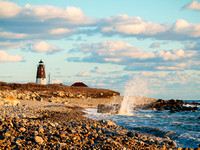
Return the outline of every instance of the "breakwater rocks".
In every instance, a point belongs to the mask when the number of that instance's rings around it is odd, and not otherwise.
[[[83,116],[85,114],[79,110],[81,108],[66,108],[64,112],[53,111],[48,111],[36,110],[31,112],[32,116],[28,116],[28,114],[24,114],[25,116],[18,116],[12,117],[7,115],[9,114],[0,115],[0,149],[125,149],[150,149],[154,150],[161,149],[176,149],[181,150],[182,148],[178,148],[175,142],[171,140],[167,137],[165,139],[157,138],[152,138],[146,135],[137,133],[118,126],[114,123],[110,121],[103,120],[99,121],[90,119]],[[12,107],[15,109],[16,105]],[[20,105],[16,106],[20,108]],[[29,109],[28,107],[25,109]],[[8,109],[8,113],[10,113]]]
[[[151,99],[147,102],[141,102],[134,105],[133,105],[135,109],[145,109],[150,110],[148,109],[160,111],[168,110],[172,113],[183,111],[197,111],[198,109],[197,105],[198,106],[200,106],[200,103],[194,102],[186,102],[185,104],[183,100],[172,100],[174,99],[169,100],[165,100],[159,99],[160,100]],[[105,113],[118,114],[119,111],[121,106],[120,104],[98,104],[97,111],[99,113]],[[188,105],[190,106],[187,106]]]
[[[161,111],[166,110],[170,110],[171,113],[173,113],[181,111],[194,111],[198,110],[197,104],[198,105],[200,105],[199,103],[184,103],[184,101],[182,100],[172,100],[174,99],[168,100],[164,100],[160,99],[158,100],[154,103],[151,104],[145,107],[148,109],[156,110]],[[190,107],[186,107],[186,104],[192,104],[194,105]]]

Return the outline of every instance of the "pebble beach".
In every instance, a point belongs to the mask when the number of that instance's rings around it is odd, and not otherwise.
[[[44,95],[45,92],[36,92],[13,90],[2,90],[0,93],[0,149],[72,149],[81,149],[85,150],[90,149],[112,149],[129,150],[133,149],[156,150],[160,149],[163,150],[167,149],[176,150],[188,150],[186,149],[195,150],[199,150],[200,148],[185,148],[177,147],[177,144],[167,136],[163,138],[157,137],[147,134],[142,133],[120,126],[109,120],[98,120],[87,118],[84,109],[87,108],[97,108],[98,104],[106,104],[112,102],[115,97],[103,98],[71,98],[59,96],[65,92],[58,92],[57,97],[53,96],[50,98]]]
[[[160,139],[148,137],[147,135],[139,134],[119,126],[110,121],[106,120],[97,121],[84,117],[83,108],[75,107],[70,107],[63,105],[55,105],[47,103],[46,105],[40,106],[41,102],[37,102],[37,106],[33,101],[27,102],[26,100],[26,104],[20,103],[14,106],[1,106],[0,127],[0,149],[182,149],[180,148],[176,148],[176,143],[175,143],[166,137],[166,139]]]
[[[85,113],[83,112],[83,108],[79,107],[75,107],[67,106],[63,104],[58,104],[47,102],[41,102],[21,100],[15,105],[1,105],[0,128],[0,149],[156,149],[177,149],[181,150],[181,147],[176,147],[176,143],[168,138],[170,137],[160,138],[152,137],[148,135],[137,133],[132,130],[129,130],[112,122],[108,120],[94,120],[84,117]]]

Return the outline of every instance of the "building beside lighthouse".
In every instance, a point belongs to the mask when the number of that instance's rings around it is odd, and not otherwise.
[[[46,84],[46,77],[45,72],[45,68],[44,64],[42,60],[40,60],[40,61],[37,68],[36,83],[39,84]]]

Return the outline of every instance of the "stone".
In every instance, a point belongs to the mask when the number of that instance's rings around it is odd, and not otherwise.
[[[106,120],[105,123],[106,125],[111,126],[115,126],[117,125],[113,122],[109,120]]]
[[[39,136],[35,136],[34,139],[36,143],[43,144],[43,138]]]
[[[43,98],[39,97],[38,96],[37,101],[43,101]]]
[[[57,94],[58,96],[63,97],[65,94],[62,92],[58,92]]]
[[[18,130],[21,132],[25,132],[26,130],[26,128],[22,127]]]
[[[127,135],[129,137],[133,137],[134,135],[134,133],[132,132],[128,132]]]
[[[9,132],[6,132],[5,135],[6,137],[10,137],[11,136]]]
[[[118,113],[121,106],[118,104],[108,105],[102,104],[98,104],[97,111],[97,113],[106,113],[117,114]]]
[[[173,108],[172,110],[171,108],[170,113],[175,113],[176,112]]]
[[[4,104],[4,102],[1,98],[0,102],[0,106],[3,106]]]
[[[38,135],[38,131],[34,131],[34,135],[37,136]]]
[[[59,146],[62,147],[66,146],[68,144],[64,143],[59,143]]]
[[[166,146],[164,144],[161,148],[162,150],[166,150]]]
[[[21,140],[19,139],[17,139],[15,143],[19,146],[21,146]]]
[[[39,133],[43,133],[44,131],[43,127],[39,127],[38,130]]]
[[[48,123],[53,127],[57,126],[53,123]]]
[[[22,99],[22,94],[18,94],[17,97],[17,99]]]
[[[174,148],[175,147],[177,147],[177,145],[175,141],[171,141],[169,144]]]
[[[141,136],[137,133],[135,133],[135,136],[139,138]]]
[[[168,141],[169,140],[171,139],[167,136],[164,136],[164,139],[165,137]]]
[[[75,96],[71,93],[69,93],[68,96],[69,98],[73,98]]]
[[[66,101],[64,102],[62,102],[62,104],[67,105],[69,103]]]

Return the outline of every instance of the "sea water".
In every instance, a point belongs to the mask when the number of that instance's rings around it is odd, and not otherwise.
[[[135,104],[139,101],[142,102],[144,97],[149,91],[147,87],[147,83],[145,79],[140,76],[136,76],[133,80],[128,82],[125,87],[124,96],[119,112],[120,113],[116,115],[110,114],[103,114],[97,113],[97,109],[93,109],[89,108],[85,110],[87,114],[86,116],[93,119],[102,120],[102,119],[106,120],[110,120],[121,126],[140,132],[146,133],[154,136],[163,137],[167,136],[176,142],[178,146],[183,147],[191,147],[196,148],[200,143],[200,108],[198,104],[198,110],[194,112],[189,111],[185,111],[181,112],[171,113],[167,110],[163,111],[159,111],[134,109]],[[191,107],[189,104],[187,107]],[[195,102],[200,102],[199,100]]]
[[[175,141],[179,147],[193,147],[193,148],[197,147],[200,143],[200,117],[200,107],[198,107],[198,111],[195,112],[187,111],[172,113],[166,110],[161,112],[159,112],[151,110],[132,110],[131,113],[133,115],[117,115],[105,114],[97,113],[97,109],[94,109],[90,108],[86,109],[87,117],[94,119],[101,120],[110,120],[114,122],[120,126],[123,126],[129,129],[130,129],[155,136],[162,137],[166,136],[170,137],[170,139]]]

